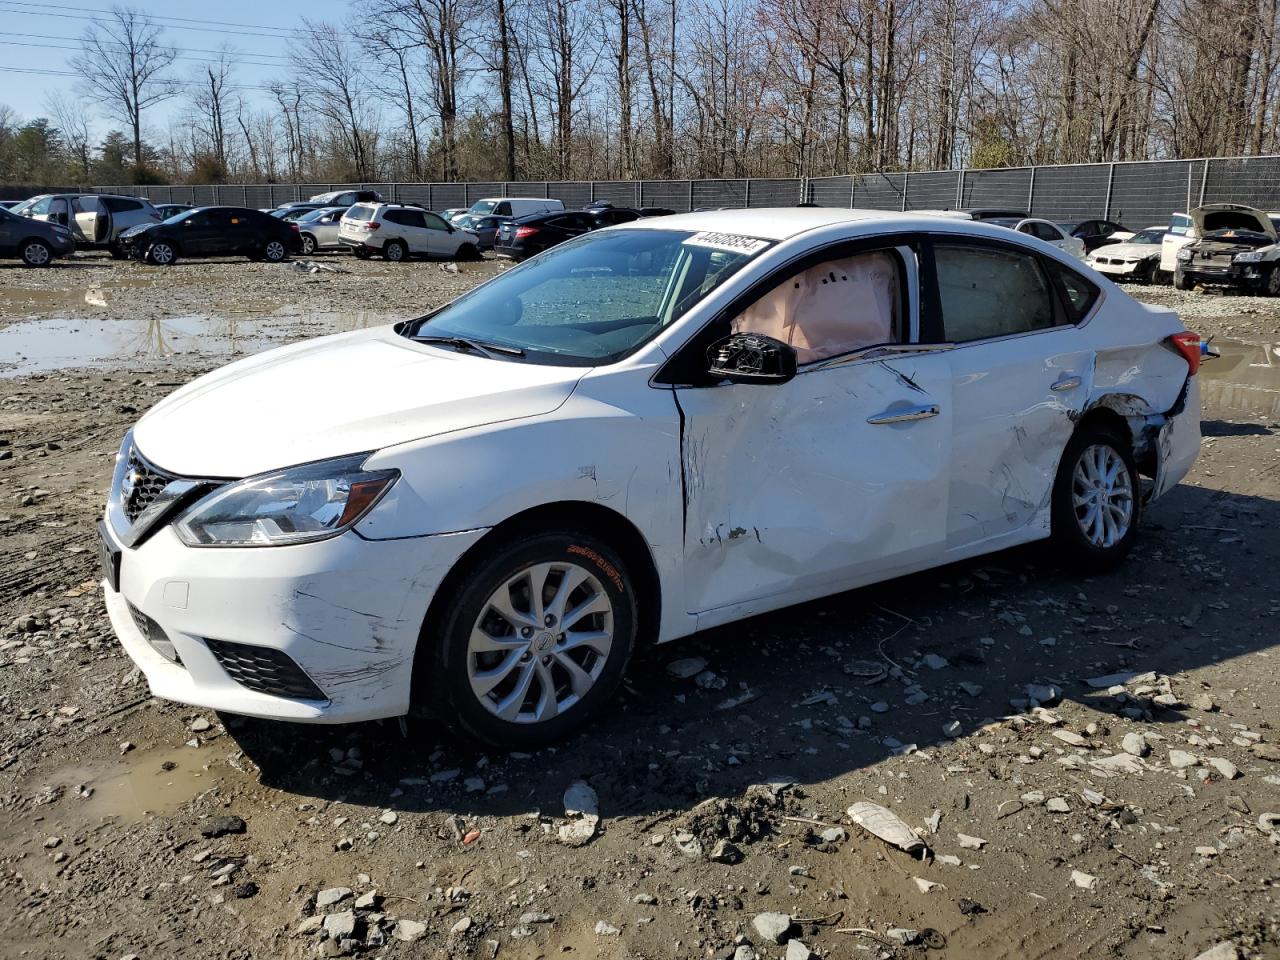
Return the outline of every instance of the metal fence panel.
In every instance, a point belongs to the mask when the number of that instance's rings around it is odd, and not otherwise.
[[[746,180],[694,180],[692,194],[693,200],[692,205],[694,209],[708,207],[712,208],[725,207],[737,208],[746,206]]]
[[[906,174],[897,173],[893,174],[872,174],[857,176],[854,183],[852,206],[856,208],[897,210],[901,209],[906,178]]]
[[[959,194],[958,173],[950,171],[907,173],[904,210],[927,210],[952,209],[956,207]]]
[[[500,182],[479,182],[465,184],[467,205],[468,207],[477,200],[505,196],[503,189],[504,184]]]
[[[566,209],[580,209],[591,201],[591,191],[589,182],[565,182],[547,182],[546,187],[546,198],[561,200]]]
[[[1009,207],[1029,211],[1031,197],[1030,193],[1034,176],[1031,168],[999,169],[968,171],[965,175],[960,207],[964,209],[987,207]]]
[[[692,208],[692,181],[641,181],[641,207],[662,207],[685,213]]]
[[[1204,202],[1243,202],[1269,212],[1280,210],[1280,157],[1215,159],[1207,161],[1208,169],[1204,176]],[[1194,184],[1193,205],[1199,200],[1200,183]],[[1249,198],[1242,201],[1240,197]]]
[[[546,181],[541,182],[508,182],[503,184],[503,195],[507,197],[530,198],[548,198],[548,185]]]
[[[793,206],[801,202],[801,181],[796,178],[777,178],[775,179],[751,179],[746,181],[746,195],[747,207],[768,207]]]
[[[1057,220],[1080,219],[1102,216],[1111,173],[1109,164],[1083,164],[1037,168],[1031,212],[1033,216]]]
[[[1116,163],[1108,202],[1103,209],[1095,206],[1092,215],[1103,216],[1105,211],[1109,219],[1119,222],[1136,231],[1153,224],[1168,224],[1170,212],[1184,210],[1191,166],[1188,162]]]
[[[396,185],[396,192],[397,202],[405,203],[418,204],[428,208],[433,208],[432,201],[432,185],[427,183],[406,183]]]
[[[853,176],[837,176],[833,177],[812,178],[807,181],[806,200],[824,207],[851,207],[853,198],[852,192],[854,180]]]
[[[632,207],[638,205],[639,195],[638,183],[634,181],[595,181],[591,183],[592,197],[593,201],[607,201],[618,207]]]
[[[429,208],[438,211],[450,208],[465,208],[471,205],[467,202],[465,184],[446,184],[434,183],[429,185],[430,191]]]

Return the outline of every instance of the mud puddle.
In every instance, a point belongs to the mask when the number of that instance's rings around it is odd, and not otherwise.
[[[0,330],[0,378],[76,369],[137,368],[141,366],[206,366],[212,361],[233,359],[310,337],[359,329],[391,322],[389,315],[363,311],[322,313],[292,311],[271,316],[252,318],[193,315],[161,319],[36,319],[20,321]]]
[[[1220,358],[1208,359],[1200,367],[1201,395],[1203,405],[1215,414],[1227,413],[1280,420],[1280,342],[1248,343],[1218,338],[1211,343],[1221,354]]]

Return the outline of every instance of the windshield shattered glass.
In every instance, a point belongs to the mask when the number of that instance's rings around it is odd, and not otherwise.
[[[595,365],[618,360],[671,324],[771,244],[767,241],[730,235],[644,229],[595,233],[564,243],[472,291],[441,310],[406,328],[405,335],[421,337],[455,337],[522,350],[528,360],[573,365]]]

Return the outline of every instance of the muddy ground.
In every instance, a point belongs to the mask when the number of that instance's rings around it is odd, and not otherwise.
[[[1222,956],[1280,957],[1280,781],[1280,575],[1280,354],[1280,303],[1146,289],[1138,294],[1181,309],[1192,328],[1233,339],[1223,360],[1206,366],[1203,456],[1187,481],[1150,509],[1134,556],[1116,573],[1085,579],[1060,570],[1042,550],[1016,550],[752,619],[652,651],[637,664],[613,710],[586,735],[530,756],[481,752],[428,724],[319,728],[252,722],[156,701],[110,634],[97,585],[93,534],[121,433],[141,412],[197,371],[238,353],[314,332],[415,314],[449,298],[499,266],[390,265],[329,258],[345,275],[239,262],[190,264],[168,271],[95,259],[37,272],[0,268],[0,915],[2,958],[301,958],[349,953],[364,957],[802,958],[806,957],[1191,958],[1224,941]],[[923,860],[889,847],[849,821],[847,807],[864,799],[888,807],[923,835],[931,852]],[[600,827],[581,847],[560,842],[565,790],[581,779],[598,795]],[[803,947],[771,943],[766,913],[777,913]],[[703,658],[706,669],[682,680],[672,661]]]

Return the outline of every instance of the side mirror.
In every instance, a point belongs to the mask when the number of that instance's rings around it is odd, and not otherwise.
[[[797,354],[792,346],[769,336],[750,333],[735,333],[708,348],[708,373],[713,378],[742,384],[782,384],[794,378],[797,371]]]

